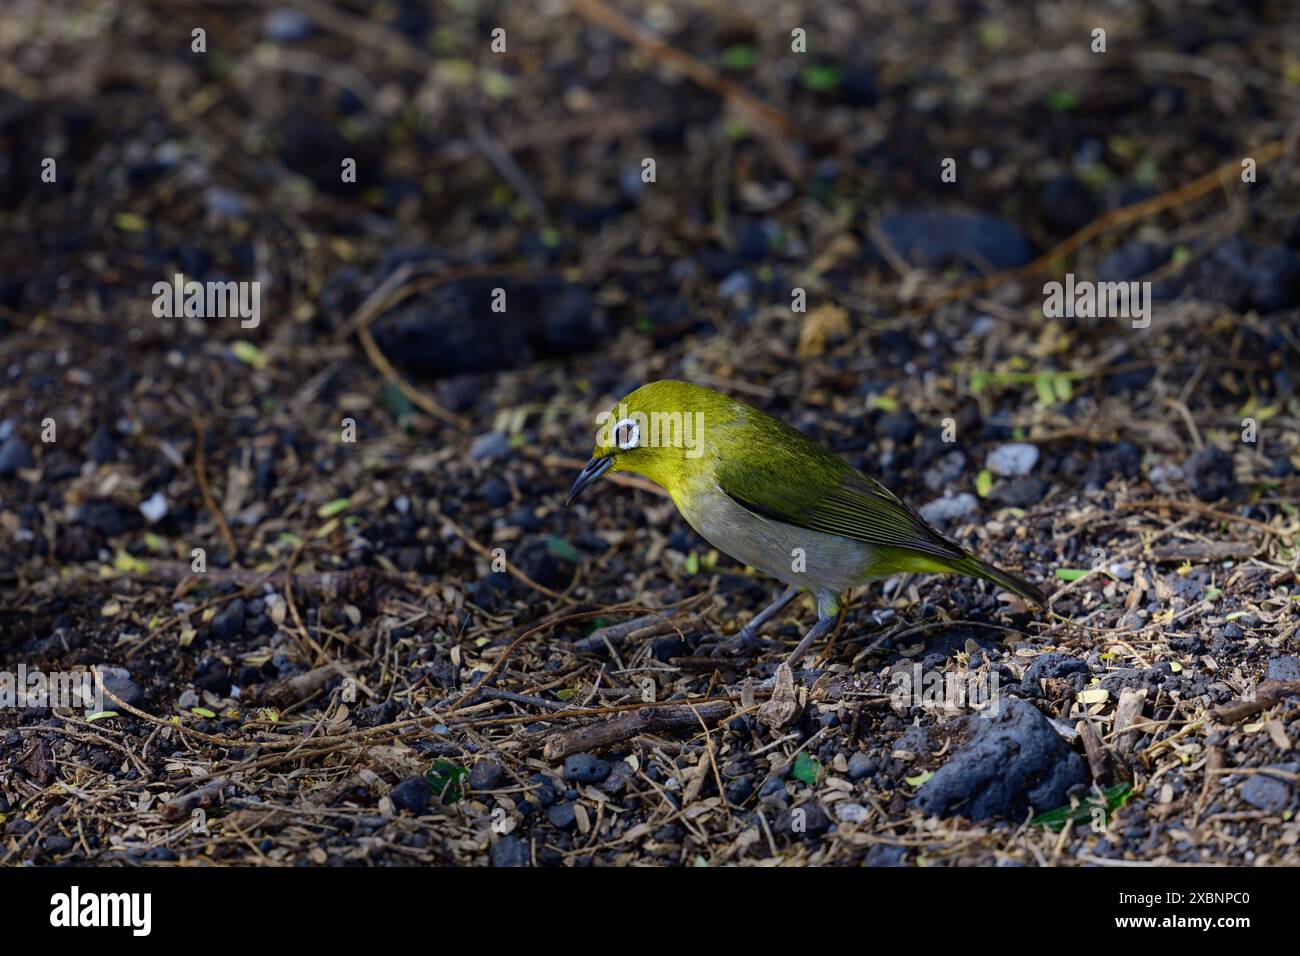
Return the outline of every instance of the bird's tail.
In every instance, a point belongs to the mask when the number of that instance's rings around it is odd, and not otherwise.
[[[1044,593],[1037,587],[1021,577],[1001,569],[974,556],[969,556],[952,564],[952,569],[957,572],[985,579],[1028,600],[1041,607],[1047,607],[1047,599]]]

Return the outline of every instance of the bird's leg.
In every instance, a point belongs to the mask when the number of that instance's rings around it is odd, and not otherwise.
[[[738,635],[742,645],[746,645],[753,640],[759,629],[797,597],[800,592],[799,588],[793,586],[784,591],[781,595],[768,605],[760,610],[747,624],[743,626]]]
[[[833,627],[837,618],[837,612],[828,614],[822,613],[815,624],[802,639],[787,659],[784,665],[793,669],[794,665],[815,641],[827,634]]]
[[[714,657],[721,653],[734,653],[761,645],[756,636],[759,629],[783,609],[801,592],[798,587],[790,587],[775,600],[763,608],[739,631],[730,638],[719,643],[713,651]]]

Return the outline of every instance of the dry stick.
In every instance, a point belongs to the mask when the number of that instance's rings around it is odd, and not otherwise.
[[[284,578],[284,583],[286,603],[302,641],[307,649],[312,650],[317,654],[319,660],[329,661],[330,659],[318,642],[314,639],[306,628],[299,614],[293,594],[293,569],[306,544],[306,537],[302,536],[288,560],[286,566]]]
[[[464,543],[481,556],[490,561],[497,560],[491,551],[472,537],[467,530],[443,513],[433,502],[429,502],[427,507],[432,514],[449,526]],[[566,604],[572,605],[577,603],[574,599],[553,590],[537,582],[507,559],[503,559],[507,571],[531,588],[547,596]]]
[[[340,330],[338,336],[341,340],[354,330],[369,359],[379,372],[412,403],[434,417],[464,432],[472,431],[472,424],[466,419],[451,412],[405,380],[382,353],[369,330],[369,326],[381,315],[414,294],[454,281],[487,276],[507,276],[522,277],[543,275],[533,268],[507,266],[485,266],[451,270],[434,276],[421,275],[415,282],[407,282],[418,274],[404,263],[371,292]]]
[[[1025,266],[990,274],[947,291],[932,299],[911,308],[911,314],[923,314],[951,301],[962,299],[1010,281],[1029,279],[1050,269],[1055,262],[1069,255],[1103,233],[1130,225],[1165,211],[1193,201],[1227,184],[1240,174],[1240,160],[1232,160],[1187,184],[1146,200],[1105,213],[1074,233],[1042,256]],[[1286,139],[1279,139],[1266,144],[1249,154],[1259,163],[1269,162],[1282,154],[1286,147]]]
[[[601,722],[554,734],[547,738],[542,755],[549,760],[562,759],[570,755],[610,745],[640,734],[675,732],[704,725],[707,731],[708,723],[715,723],[733,710],[733,704],[727,701],[696,707],[693,701],[680,701],[684,706],[674,710],[642,709]]]
[[[231,531],[222,512],[218,507],[211,493],[205,473],[205,429],[202,419],[195,413],[190,413],[196,433],[194,469],[197,483],[205,506],[215,519],[222,537],[228,549],[231,561],[236,563],[238,556],[238,549]]]
[[[1224,723],[1235,723],[1266,710],[1287,697],[1300,695],[1300,680],[1286,681],[1266,680],[1257,687],[1254,700],[1245,700],[1217,707],[1214,711],[1215,718]]]
[[[562,616],[542,623],[524,632],[509,644],[490,669],[478,682],[450,707],[447,713],[452,714],[463,706],[499,672],[516,647],[534,634],[558,624],[598,617],[623,611],[643,611],[652,614],[661,614],[653,608],[641,607],[625,607],[615,610],[605,609]],[[684,634],[673,624],[679,635],[684,641]]]
[[[1117,510],[1132,511],[1139,511],[1149,508],[1161,508],[1182,511],[1191,511],[1203,516],[1225,521],[1244,524],[1262,531],[1268,534],[1290,540],[1294,534],[1272,526],[1257,520],[1223,511],[1195,501],[1187,501],[1165,498],[1156,498],[1147,500],[1116,502],[1114,506]]]
[[[345,337],[348,332],[354,329],[369,359],[379,372],[411,402],[436,418],[462,431],[469,431],[472,427],[467,420],[447,410],[410,384],[397,372],[378,347],[369,330],[369,325],[381,314],[415,292],[419,285],[406,286],[406,282],[414,272],[409,265],[403,264],[370,293],[340,330],[340,337]]]
[[[220,777],[205,785],[175,798],[162,804],[160,811],[164,820],[172,821],[180,817],[189,817],[195,808],[212,806],[219,800],[221,792],[229,781],[228,777]]]
[[[414,387],[398,374],[379,349],[368,328],[363,327],[358,330],[358,337],[370,361],[388,381],[401,391],[405,397],[415,405],[436,418],[462,431],[471,431],[471,425],[467,420],[443,408],[436,402]]]

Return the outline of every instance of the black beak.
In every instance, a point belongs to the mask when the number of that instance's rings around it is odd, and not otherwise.
[[[583,469],[572,486],[565,503],[567,508],[575,498],[585,487],[593,482],[603,474],[613,464],[613,455],[592,458]]]

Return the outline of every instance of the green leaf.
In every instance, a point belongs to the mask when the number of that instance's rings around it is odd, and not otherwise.
[[[1081,98],[1079,94],[1073,90],[1063,89],[1050,92],[1046,98],[1046,104],[1053,112],[1064,112],[1073,109],[1079,105]]]
[[[698,573],[700,568],[700,562],[697,553],[692,552],[685,558],[684,568],[687,574],[693,575]]]
[[[1054,574],[1060,579],[1067,582],[1071,582],[1081,578],[1088,573],[1088,569],[1066,568],[1057,568]]]
[[[801,81],[806,88],[815,92],[826,92],[834,89],[842,82],[843,76],[842,72],[836,65],[817,65],[805,68],[801,74]]]
[[[148,563],[142,559],[133,556],[123,550],[119,549],[114,561],[114,566],[116,570],[125,573],[135,573],[142,574],[148,571]]]
[[[801,751],[797,756],[790,774],[792,778],[811,786],[816,784],[821,768],[820,763],[805,752]]]
[[[447,760],[438,760],[424,776],[435,796],[439,797],[444,804],[453,804],[459,801],[464,794],[464,783],[469,771]]]
[[[722,64],[727,70],[738,71],[747,69],[754,63],[755,55],[753,48],[743,44],[737,44],[728,47],[722,54]]]
[[[1046,406],[1056,403],[1056,394],[1053,385],[1054,379],[1052,373],[1041,373],[1035,377],[1034,384],[1039,403]]]
[[[982,498],[987,497],[993,485],[993,475],[988,469],[984,469],[979,472],[976,481],[976,490],[978,495]]]
[[[746,139],[749,135],[749,129],[742,119],[733,116],[727,118],[724,122],[724,130],[729,139],[736,141],[740,141]]]
[[[190,712],[197,716],[211,719],[215,719],[217,715],[209,709],[204,707],[193,707]]]
[[[915,776],[905,778],[905,782],[909,785],[915,788],[919,788],[935,775],[932,771],[927,770]]]
[[[1101,792],[1100,798],[1096,795],[1090,795],[1086,801],[1072,805],[1066,805],[1045,813],[1031,820],[1031,825],[1044,826],[1059,832],[1069,822],[1091,822],[1095,808],[1101,808],[1105,821],[1109,823],[1111,815],[1125,804],[1131,796],[1131,786],[1125,782],[1106,789]]]
[[[551,535],[546,540],[546,546],[548,553],[555,557],[575,564],[579,562],[580,558],[576,548],[568,541],[562,537]]]
[[[256,345],[245,340],[234,340],[230,346],[232,354],[240,361],[248,365],[259,368],[265,367],[267,360],[265,356]]]
[[[348,508],[351,504],[349,498],[344,497],[335,499],[326,503],[318,508],[317,513],[318,517],[327,519],[337,516]]]
[[[399,425],[403,424],[416,413],[413,405],[402,390],[389,381],[385,385],[381,398],[381,403],[393,414]]]
[[[93,722],[102,719],[119,716],[116,711],[108,710],[104,710],[100,711],[97,711],[86,716],[85,720],[88,722]]]
[[[137,214],[129,212],[119,212],[114,217],[114,225],[120,230],[130,232],[139,232],[144,230],[147,225],[146,220],[141,216]]]
[[[1073,397],[1073,388],[1071,380],[1068,376],[1062,374],[1058,374],[1052,377],[1052,389],[1057,400],[1061,402],[1067,402]]]

